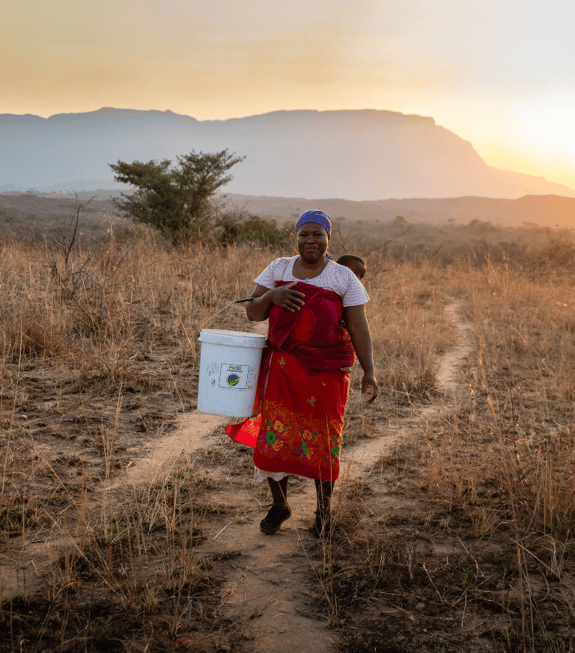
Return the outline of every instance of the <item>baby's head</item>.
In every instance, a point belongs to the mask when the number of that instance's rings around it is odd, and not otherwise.
[[[366,265],[364,261],[360,257],[353,255],[344,255],[337,259],[338,264],[348,267],[356,276],[359,280],[363,279],[367,271]]]

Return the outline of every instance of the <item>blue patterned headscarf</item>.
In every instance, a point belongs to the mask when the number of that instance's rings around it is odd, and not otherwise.
[[[297,233],[303,224],[310,223],[317,224],[323,227],[326,231],[329,238],[331,231],[331,224],[329,216],[325,212],[318,210],[308,210],[301,214],[298,218],[295,229],[297,235]]]

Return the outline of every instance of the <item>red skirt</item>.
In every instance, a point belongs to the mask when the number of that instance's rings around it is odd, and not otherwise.
[[[256,408],[259,414],[239,424],[226,427],[227,434],[236,441],[254,447],[254,463],[257,468],[270,472],[280,472],[299,475],[313,479],[334,481],[338,478],[345,408],[349,393],[349,375],[341,372],[322,372],[310,374],[299,360],[288,352],[275,350],[267,353],[264,359]]]

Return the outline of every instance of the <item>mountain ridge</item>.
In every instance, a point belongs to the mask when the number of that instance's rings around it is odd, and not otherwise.
[[[356,201],[391,198],[479,196],[515,199],[522,196],[552,194],[575,198],[575,189],[540,178],[488,166],[474,149],[472,144],[427,116],[372,109],[321,111],[311,109],[283,110],[240,118],[204,121],[170,111],[103,108],[91,112],[55,114],[47,118],[32,115],[0,114],[0,146],[4,154],[0,162],[0,187],[37,188],[64,184],[71,179],[114,179],[109,164],[118,161],[173,159],[192,150],[209,152],[227,149],[247,158],[233,169],[229,192],[257,196],[309,196],[339,197]]]

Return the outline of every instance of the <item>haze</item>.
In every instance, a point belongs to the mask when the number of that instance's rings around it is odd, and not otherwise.
[[[535,175],[575,188],[575,91],[573,69],[575,47],[572,33],[575,5],[558,0],[537,3],[533,0],[389,0],[385,2],[338,0],[247,1],[217,0],[202,3],[183,0],[91,0],[81,3],[59,0],[48,3],[25,0],[3,7],[3,37],[1,41],[0,113],[47,115],[95,110],[103,106],[169,110],[204,120],[246,116],[281,109],[381,109],[428,116],[470,142],[488,165]]]

